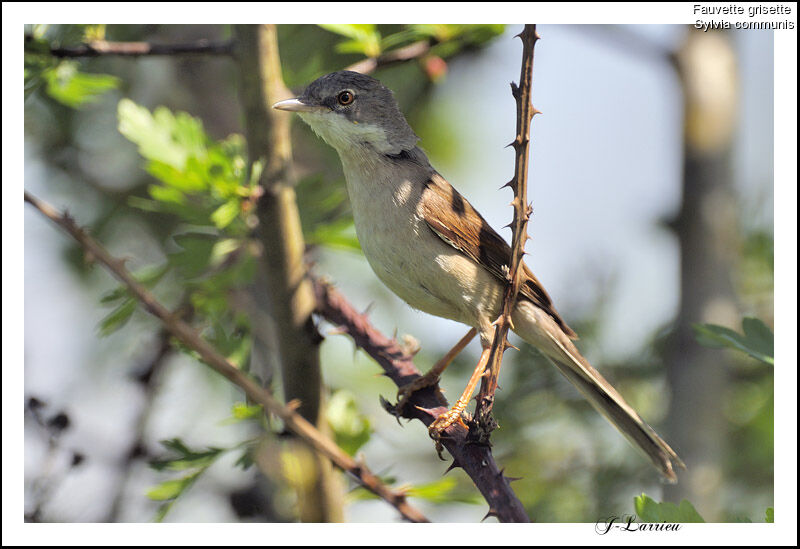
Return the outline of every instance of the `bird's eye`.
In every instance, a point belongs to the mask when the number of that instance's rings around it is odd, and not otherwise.
[[[344,90],[339,93],[337,97],[338,103],[344,106],[351,104],[355,98],[354,94],[348,90]]]

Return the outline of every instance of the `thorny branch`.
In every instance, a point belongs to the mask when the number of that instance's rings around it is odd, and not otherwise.
[[[511,89],[517,104],[517,118],[516,137],[512,144],[516,153],[514,177],[504,186],[510,187],[515,194],[511,204],[514,208],[510,265],[508,276],[508,284],[505,288],[502,313],[495,323],[495,331],[487,370],[488,374],[483,378],[479,392],[475,418],[478,439],[487,440],[490,432],[497,426],[491,415],[499,372],[504,352],[510,345],[506,338],[511,324],[511,315],[515,307],[521,279],[521,268],[525,245],[528,239],[527,226],[532,210],[527,201],[527,179],[529,160],[530,127],[533,116],[538,112],[531,103],[531,95],[534,46],[539,37],[536,31],[536,25],[526,24],[523,31],[518,35],[523,41],[523,52],[519,87],[512,82]]]
[[[206,364],[242,389],[251,400],[263,406],[265,410],[279,417],[288,429],[295,433],[344,471],[351,474],[360,484],[395,507],[403,517],[412,522],[428,522],[427,518],[407,502],[403,492],[394,491],[382,483],[378,477],[369,471],[365,464],[357,462],[295,411],[277,401],[269,391],[259,385],[220,354],[191,327],[161,304],[124,266],[124,261],[111,256],[109,252],[78,226],[69,215],[60,213],[51,206],[25,192],[25,201],[31,204],[40,212],[73,237],[95,260],[103,265],[118,279],[127,286],[133,295],[149,313],[159,318],[167,330],[185,345],[195,350]]]
[[[357,345],[373,358],[396,385],[401,387],[421,376],[413,361],[396,340],[388,338],[372,326],[366,316],[355,310],[341,294],[327,283],[314,279],[319,314],[351,337]],[[511,489],[510,482],[516,479],[506,477],[495,461],[488,445],[470,443],[467,439],[467,431],[457,423],[446,429],[447,436],[442,438],[442,443],[454,459],[448,470],[461,466],[490,505],[487,516],[495,516],[501,522],[530,522],[522,504]],[[450,409],[448,403],[439,390],[437,385],[414,392],[408,405],[404,407],[404,417],[420,420],[428,427],[438,415]],[[384,405],[390,412],[391,405],[384,401]]]

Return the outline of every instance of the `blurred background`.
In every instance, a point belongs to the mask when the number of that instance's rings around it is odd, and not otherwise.
[[[596,522],[598,518],[633,513],[633,497],[644,493],[659,501],[689,500],[706,521],[762,521],[773,500],[773,372],[771,363],[718,345],[719,329],[694,330],[693,324],[721,325],[740,333],[746,316],[773,327],[773,34],[769,31],[704,33],[676,25],[594,26],[540,25],[534,65],[533,104],[544,113],[533,120],[528,199],[534,203],[527,260],[567,321],[581,336],[578,347],[689,465],[676,486],[663,486],[648,463],[534,350],[526,346],[505,355],[495,409],[494,453],[531,517],[538,522]],[[25,513],[28,521],[295,521],[302,468],[278,435],[261,439],[265,426],[247,410],[241,394],[187,354],[173,348],[157,323],[129,301],[106,272],[91,265],[76,246],[31,208],[25,208]],[[179,147],[199,138],[233,181],[243,181],[242,117],[235,64],[224,55],[55,59],[45,50],[95,40],[176,43],[231,38],[229,26],[125,25],[121,26],[26,26],[25,190],[71,213],[174,308],[189,303],[193,320],[215,344],[270,384],[276,374],[268,342],[270,322],[242,304],[242,288],[253,288],[252,266],[225,247],[246,240],[249,229],[246,204],[222,184],[203,187],[189,173],[166,169],[166,150],[193,159]],[[319,75],[422,39],[436,45],[423,57],[376,71],[375,76],[392,89],[433,164],[498,230],[511,220],[510,191],[497,189],[512,177],[515,106],[508,83],[519,79],[521,26],[280,26],[278,32],[284,80],[295,93]],[[321,363],[328,426],[341,444],[364,457],[375,473],[413,488],[412,500],[434,521],[477,522],[487,507],[462,470],[446,474],[421,423],[399,424],[380,407],[379,394],[393,401],[396,389],[346,336],[331,334],[321,344]],[[426,370],[467,331],[465,327],[409,309],[376,279],[357,247],[337,155],[297,119],[292,130],[299,209],[315,273],[327,277],[386,334],[411,335],[421,346],[415,364]],[[342,519],[352,522],[397,521],[397,511],[341,480]],[[474,342],[447,371],[441,383],[451,401],[460,393],[479,354]],[[269,464],[251,467],[253,445],[260,444]],[[323,336],[333,328],[319,320]]]

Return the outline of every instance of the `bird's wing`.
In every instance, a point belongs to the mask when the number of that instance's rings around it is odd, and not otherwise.
[[[445,242],[478,263],[499,279],[503,281],[507,280],[508,264],[511,254],[510,246],[506,242],[464,198],[439,174],[434,174],[425,184],[422,201],[422,216],[431,230]],[[577,338],[575,332],[568,327],[554,307],[548,294],[527,266],[523,263],[523,280],[519,290],[521,294],[552,317],[568,337]]]

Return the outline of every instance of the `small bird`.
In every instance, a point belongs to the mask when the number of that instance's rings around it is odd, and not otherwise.
[[[375,78],[351,71],[339,71],[317,78],[299,97],[278,102],[272,108],[297,113],[323,140],[337,150],[343,166],[356,232],[365,257],[381,282],[415,309],[469,325],[472,329],[455,348],[427,374],[402,391],[404,403],[413,391],[436,382],[449,361],[476,333],[480,335],[482,356],[463,395],[452,409],[429,426],[433,437],[459,420],[486,366],[494,331],[493,321],[500,315],[511,247],[484,219],[431,165],[425,153],[417,145],[419,139],[407,122],[391,91]],[[553,360],[560,372],[636,447],[641,449],[668,481],[676,481],[673,463],[686,468],[678,456],[579,352],[571,340],[578,338],[552,305],[550,297],[527,266],[523,265],[523,281],[512,318],[514,332]]]

